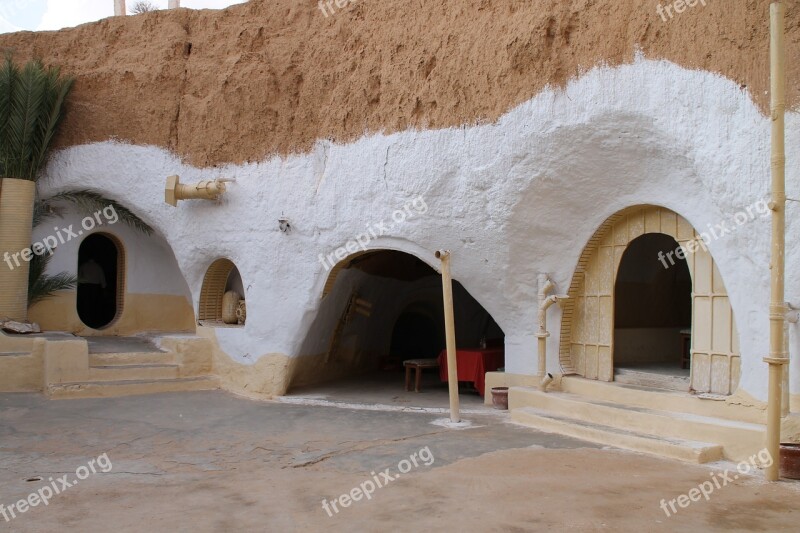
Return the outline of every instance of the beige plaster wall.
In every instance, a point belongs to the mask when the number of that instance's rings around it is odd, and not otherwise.
[[[83,336],[102,335],[129,335],[144,332],[193,332],[195,327],[193,310],[190,302],[183,296],[175,295],[126,293],[121,314],[111,325],[100,330],[95,330],[84,325],[78,316],[76,304],[77,291],[61,291],[51,298],[38,303],[29,309],[29,319],[39,324],[44,331],[64,331]]]
[[[45,344],[45,340],[40,338],[13,338],[0,333],[0,392],[28,392],[41,391],[43,387],[43,367]]]
[[[215,328],[211,327],[198,326],[197,335],[212,340],[212,372],[219,378],[221,387],[232,393],[256,399],[270,399],[285,394],[288,388],[295,360],[284,354],[265,354],[253,365],[239,364],[220,348],[216,337]]]

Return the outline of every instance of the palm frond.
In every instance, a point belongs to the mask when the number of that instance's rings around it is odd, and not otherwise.
[[[51,256],[47,254],[39,256],[34,255],[30,263],[28,290],[28,304],[29,306],[53,296],[59,291],[73,289],[77,284],[77,278],[70,274],[64,272],[51,276],[45,274],[47,266],[50,260]]]
[[[149,236],[154,232],[153,228],[127,208],[115,200],[104,196],[100,193],[89,189],[65,191],[44,200],[45,204],[42,208],[40,221],[52,215],[58,215],[58,208],[53,205],[59,202],[65,202],[73,204],[81,213],[88,215],[101,211],[108,207],[112,207],[121,222],[136,230]],[[49,211],[44,211],[49,207]]]
[[[39,172],[45,163],[49,148],[63,114],[64,102],[72,87],[74,80],[70,77],[62,77],[59,68],[45,68],[39,60],[28,61],[22,68],[15,66],[10,56],[6,56],[5,60],[0,68],[0,177],[9,177],[35,181],[39,176]]]
[[[10,164],[11,153],[8,136],[9,136],[8,124],[11,112],[11,106],[14,81],[18,76],[18,70],[12,60],[10,55],[7,54],[0,68],[0,175],[8,175],[6,169]]]
[[[56,132],[63,115],[63,109],[64,103],[74,83],[74,77],[62,77],[59,68],[51,67],[46,73],[47,84],[45,109],[40,117],[38,130],[39,136],[36,143],[37,151],[34,162],[37,170],[43,167],[47,158],[49,147]]]
[[[35,228],[49,218],[55,216],[59,218],[63,216],[63,208],[55,203],[49,198],[37,198],[34,203],[32,221],[32,227]]]
[[[26,179],[32,179],[31,175],[34,171],[32,165],[34,150],[33,146],[40,114],[42,113],[46,87],[46,80],[40,63],[35,60],[26,64],[20,71],[12,91],[12,105],[8,123],[10,148],[12,156],[11,169],[17,178]]]

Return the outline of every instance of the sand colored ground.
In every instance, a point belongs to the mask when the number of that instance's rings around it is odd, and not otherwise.
[[[612,3],[593,0],[425,0],[361,0],[325,18],[314,0],[251,0],[223,11],[176,10],[110,19],[59,32],[0,34],[0,47],[15,50],[19,59],[37,56],[79,77],[58,142],[59,147],[115,138],[129,142],[167,147],[197,166],[259,160],[270,154],[309,150],[317,139],[352,140],[369,131],[399,131],[410,127],[437,128],[494,120],[512,107],[535,96],[548,84],[557,85],[600,63],[615,65],[631,61],[638,48],[651,58],[663,58],[686,67],[714,71],[739,82],[765,111],[768,101],[768,0],[708,0],[664,22],[655,9],[662,0],[620,0]],[[789,103],[795,107],[800,100],[800,12],[796,3],[787,1]]]
[[[0,504],[9,505],[41,487],[49,478],[70,475],[92,458],[106,453],[113,467],[109,472],[96,474],[52,499],[47,507],[38,506],[8,523],[0,522],[2,530],[26,532],[68,530],[88,532],[178,531],[518,531],[796,531],[798,520],[798,485],[791,483],[768,485],[756,478],[741,478],[669,519],[659,507],[660,500],[678,497],[730,465],[717,464],[700,467],[595,446],[509,424],[505,414],[470,415],[477,428],[452,430],[431,424],[434,414],[387,412],[256,402],[217,392],[206,392],[97,400],[48,401],[37,395],[0,395]],[[337,498],[387,468],[394,477],[399,462],[427,446],[434,460],[428,467],[423,464],[374,492],[372,499],[358,501],[329,518],[321,502]],[[45,482],[25,482],[34,475],[44,478]]]

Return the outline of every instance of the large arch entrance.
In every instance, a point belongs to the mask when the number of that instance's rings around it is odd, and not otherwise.
[[[631,359],[642,365],[647,356],[642,355],[649,347],[674,362],[675,351],[682,354],[682,343],[686,343],[690,380],[687,388],[697,392],[729,395],[739,386],[740,361],[736,324],[723,280],[700,236],[684,218],[661,206],[635,206],[612,216],[602,225],[584,248],[569,289],[570,298],[564,311],[560,343],[560,361],[565,373],[577,374],[593,380],[613,381],[620,362],[624,369]],[[629,284],[643,282],[649,268],[650,283],[644,283],[645,290],[659,291],[665,303],[674,308],[658,318],[654,303],[642,302],[642,293],[628,295],[636,291]],[[684,300],[686,279],[681,262],[684,258],[691,282],[691,328],[684,328],[687,313]],[[642,321],[646,315],[659,332],[645,333],[649,326]],[[643,305],[650,310],[644,316],[632,317]],[[671,238],[677,248],[665,251],[659,248],[669,248],[673,243],[665,240]],[[671,347],[656,346],[659,337]],[[621,332],[620,329],[640,329],[645,331]],[[635,324],[637,328],[621,328],[620,326]],[[660,267],[664,274],[655,274]],[[645,256],[655,253],[651,260]],[[645,268],[642,261],[650,261]]]
[[[83,240],[79,248],[78,262],[77,310],[80,320],[87,326],[94,329],[102,329],[112,324],[121,312],[124,293],[124,261],[122,255],[122,247],[116,238],[104,233],[94,233]]]
[[[448,406],[447,384],[441,381],[438,369],[423,370],[421,394],[405,391],[404,361],[414,359],[436,359],[445,347],[444,324],[441,277],[433,268],[413,255],[393,250],[377,250],[352,255],[334,267],[329,274],[323,292],[321,305],[305,339],[290,384],[290,395],[322,395],[344,401],[423,406]],[[457,345],[459,349],[504,349],[504,334],[489,314],[458,281],[453,282]],[[463,401],[481,406],[482,400],[471,388],[472,383],[465,381],[462,385]]]

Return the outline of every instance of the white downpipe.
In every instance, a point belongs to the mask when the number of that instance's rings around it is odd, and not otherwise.
[[[539,329],[536,335],[538,339],[538,375],[541,379],[540,389],[545,392],[548,386],[553,379],[552,375],[547,373],[546,339],[550,336],[547,327],[547,311],[553,304],[565,301],[569,297],[566,295],[549,295],[549,293],[555,286],[546,274],[540,274],[538,278],[539,284],[538,298],[539,302],[538,313]]]

